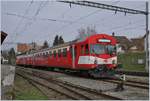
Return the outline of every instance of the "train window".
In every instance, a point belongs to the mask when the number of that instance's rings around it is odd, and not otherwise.
[[[49,52],[50,58],[52,56],[52,52],[50,50]]]
[[[46,52],[47,57],[48,56],[48,52]]]
[[[77,47],[75,45],[74,50],[74,54],[76,58],[77,51]],[[72,46],[70,47],[71,57],[73,56]]]
[[[47,57],[48,55],[46,51],[44,56]]]
[[[86,44],[85,49],[85,54],[89,54],[89,48],[88,44]]]
[[[72,58],[72,45],[69,50],[70,50],[71,56]]]
[[[77,46],[75,46],[74,50],[75,54],[74,52],[76,58],[77,52]]]
[[[56,51],[57,50],[53,51],[54,57],[56,57],[57,53],[56,55]]]
[[[66,57],[67,55],[67,48],[64,48],[63,51],[63,57]]]
[[[85,46],[81,45],[81,54],[84,54],[84,47]]]
[[[58,57],[61,57],[61,49],[59,49],[58,52]]]

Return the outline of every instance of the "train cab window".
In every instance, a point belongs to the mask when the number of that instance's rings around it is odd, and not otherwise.
[[[58,57],[61,57],[61,49],[59,49],[58,52]]]
[[[81,54],[84,54],[84,47],[85,46],[81,45]]]
[[[67,55],[67,48],[64,48],[63,51],[63,57],[66,57]]]
[[[88,44],[86,44],[85,49],[85,54],[89,54],[89,48]]]
[[[57,50],[53,51],[54,56],[55,58],[57,54],[56,51]]]

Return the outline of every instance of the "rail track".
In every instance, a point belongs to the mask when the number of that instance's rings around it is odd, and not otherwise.
[[[149,83],[143,82],[132,80],[126,80],[124,84],[124,85],[134,87],[145,89],[149,89]],[[118,84],[122,82],[120,81],[115,79],[113,80],[108,79],[110,80],[102,80],[106,82],[114,83]],[[36,73],[36,72],[37,71],[33,72],[34,73]],[[25,69],[25,68],[24,67],[24,69]],[[29,71],[28,70],[28,72],[29,72]],[[30,72],[31,74],[31,71]],[[37,73],[37,74],[38,74],[39,73]],[[74,75],[73,74],[73,76],[74,76]]]
[[[127,86],[135,87],[143,89],[149,89],[149,84],[144,82],[132,81],[128,80],[124,82],[124,85]],[[117,83],[118,84],[122,82],[118,80],[104,80],[104,81],[113,83]]]
[[[116,70],[116,73],[119,74],[123,74],[135,76],[143,76],[148,77],[149,75],[149,73],[148,72],[144,72],[134,71],[130,71],[120,70]]]
[[[51,89],[66,96],[70,99],[77,100],[77,99],[80,100],[91,100],[100,99],[117,100],[121,100],[124,98],[121,98],[109,95],[104,93],[105,92],[100,91],[85,87],[78,85],[73,84],[69,82],[67,82],[60,80],[48,77],[41,73],[33,72],[33,70],[17,68],[16,73],[21,76],[35,83],[43,86],[49,89]]]

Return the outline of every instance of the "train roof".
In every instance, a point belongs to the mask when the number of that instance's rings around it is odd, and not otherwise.
[[[49,48],[39,50],[36,52],[45,51],[51,49],[55,49],[63,47],[68,46],[76,42],[76,40],[72,41],[66,42],[64,44],[60,44],[55,46],[53,46]]]
[[[61,44],[47,48],[38,50],[34,50],[25,52],[17,55],[19,56],[20,55],[24,55],[28,53],[30,54],[40,52],[46,51],[52,49],[57,49],[63,47],[69,46],[76,42],[77,42],[77,40],[73,40],[73,41],[66,42],[63,44]]]
[[[100,35],[104,37],[112,37],[114,40],[115,38],[110,35],[106,34],[93,34],[95,35],[91,35],[90,37],[85,38],[82,40],[77,39],[72,41],[66,42],[63,44],[58,45],[50,47],[45,49],[35,50],[30,51],[20,54],[17,55],[24,55],[28,53],[29,54],[38,53],[36,52],[41,52],[49,50],[56,49],[64,47],[69,46],[75,43],[79,43],[87,40],[90,40],[90,38],[96,37]]]

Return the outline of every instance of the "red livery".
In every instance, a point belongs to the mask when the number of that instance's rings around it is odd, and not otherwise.
[[[44,68],[60,68],[79,71],[86,71],[90,74],[95,76],[96,75],[103,76],[106,74],[110,74],[110,71],[112,71],[116,69],[117,68],[117,64],[116,45],[116,39],[113,37],[109,35],[103,34],[95,34],[81,41],[75,41],[69,42],[49,48],[41,50],[28,53],[20,55],[17,56],[16,64],[19,65],[39,66],[43,67]]]

